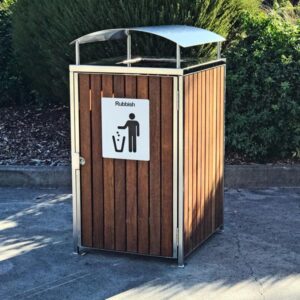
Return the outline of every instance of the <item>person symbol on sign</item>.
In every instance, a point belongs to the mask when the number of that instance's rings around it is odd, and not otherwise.
[[[130,120],[128,120],[124,126],[118,126],[118,129],[124,129],[128,128],[128,137],[129,139],[128,144],[129,152],[136,152],[137,150],[137,143],[136,145],[137,138],[140,134],[139,122],[135,120],[135,115],[134,113],[130,113],[129,116]]]

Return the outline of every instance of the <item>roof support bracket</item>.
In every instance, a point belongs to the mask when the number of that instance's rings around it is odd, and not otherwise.
[[[180,45],[178,44],[176,44],[176,68],[179,69],[181,68],[181,58]]]
[[[131,50],[131,35],[129,30],[126,30],[127,40],[127,62],[128,60],[127,66],[130,67],[131,67],[131,63],[130,62],[132,57]]]

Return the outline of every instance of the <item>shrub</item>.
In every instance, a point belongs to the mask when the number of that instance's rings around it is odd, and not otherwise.
[[[23,100],[26,90],[25,90],[21,73],[16,61],[12,45],[12,14],[11,9],[14,3],[14,0],[6,0],[0,3],[0,67],[0,105],[3,106],[19,104]]]
[[[215,31],[225,36],[233,25],[242,7],[239,0],[178,0],[174,1],[168,0],[119,0],[115,1],[103,0],[88,0],[84,1],[78,0],[54,0],[50,1],[44,0],[18,0],[15,8],[14,19],[14,43],[19,61],[33,88],[46,98],[53,102],[57,101],[68,102],[68,65],[74,63],[74,48],[69,45],[71,41],[82,35],[102,29],[111,28],[164,24],[183,24],[199,26]],[[82,46],[82,56],[93,60],[103,57],[116,56],[126,53],[124,40],[119,42],[114,41],[113,44],[118,46],[113,48],[111,43]],[[171,47],[168,42],[157,43],[155,38],[148,39],[146,40],[134,39],[133,52],[146,53],[165,55],[175,55],[175,46]],[[198,54],[203,55],[204,51]]]
[[[300,32],[299,25],[295,26],[283,21],[280,17],[273,15],[264,15],[252,17],[246,14],[243,19],[242,32],[227,50],[226,54],[228,62],[227,81],[226,126],[226,145],[228,153],[236,153],[249,159],[262,161],[274,159],[289,158],[300,152],[300,93],[299,84],[300,62],[300,46],[299,42]]]

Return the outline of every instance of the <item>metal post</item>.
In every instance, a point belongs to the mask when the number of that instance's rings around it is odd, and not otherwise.
[[[80,65],[80,50],[79,43],[77,40],[75,43],[75,55],[76,65]]]
[[[221,42],[218,42],[217,45],[217,59],[221,59]]]
[[[176,46],[176,68],[180,69],[181,67],[181,58],[180,47],[177,43]]]
[[[178,201],[178,119],[179,99],[178,80],[177,76],[173,78],[173,257],[176,258],[178,257]]]
[[[131,55],[131,35],[129,31],[129,30],[126,31],[127,37],[127,59],[128,61],[131,60],[132,56]],[[131,67],[131,63],[127,63],[127,66],[130,67]]]
[[[183,129],[184,131],[183,124],[183,76],[179,76],[179,118],[178,151],[178,267],[184,267],[184,242],[183,237],[184,223],[183,225],[184,219],[184,192],[183,183],[184,177],[183,170],[184,172],[183,157]]]

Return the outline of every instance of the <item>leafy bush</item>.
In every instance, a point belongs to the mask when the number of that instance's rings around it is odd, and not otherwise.
[[[14,105],[22,102],[25,92],[26,92],[23,84],[23,80],[14,55],[12,44],[12,24],[11,9],[14,2],[13,0],[6,0],[0,3],[0,67],[0,106],[9,105]]]
[[[242,8],[240,0],[159,0],[88,0],[84,1],[78,0],[18,0],[15,8],[14,19],[14,43],[19,61],[33,89],[37,90],[41,95],[53,101],[68,102],[68,65],[74,63],[74,47],[69,45],[71,41],[82,35],[102,29],[124,27],[167,24],[183,24],[199,26],[215,31],[225,36],[233,25]],[[82,57],[92,60],[113,56],[118,56],[126,53],[125,47],[126,41],[107,43],[82,46]],[[142,54],[157,54],[170,56],[175,55],[175,46],[167,42],[157,43],[156,39],[147,36],[147,40],[133,38],[133,54],[137,51]]]
[[[272,15],[251,16],[245,15],[243,19],[243,25],[241,33],[228,49],[226,53],[228,65],[227,78],[226,137],[226,144],[228,153],[237,153],[252,160],[265,160],[289,158],[300,153],[300,92],[299,85],[300,63],[300,25],[295,26],[283,21],[280,17]]]

